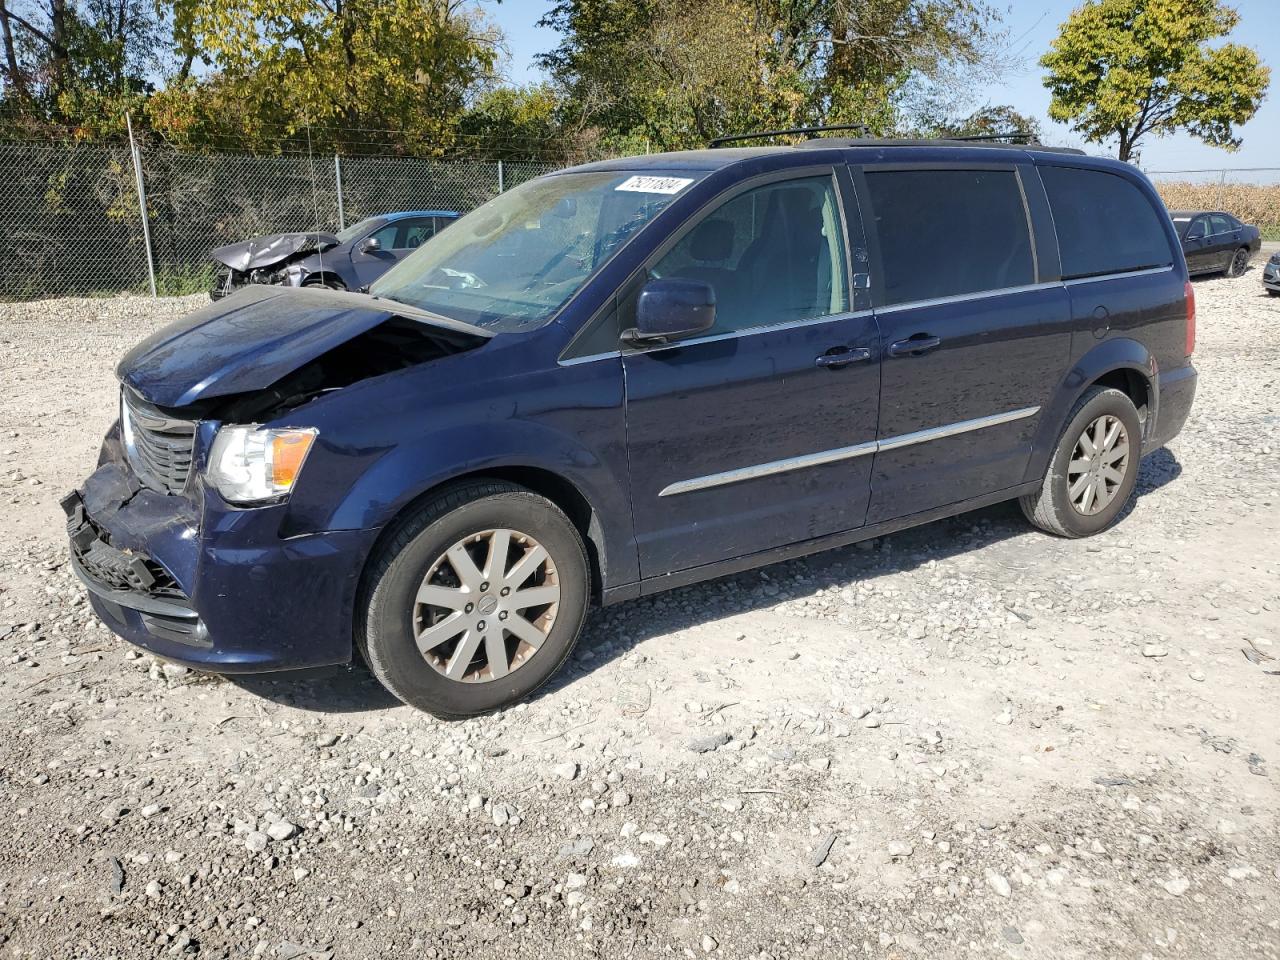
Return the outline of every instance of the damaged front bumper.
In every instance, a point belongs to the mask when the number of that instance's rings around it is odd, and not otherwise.
[[[287,504],[251,509],[236,509],[196,482],[192,496],[161,493],[141,485],[126,460],[117,427],[108,435],[99,467],[77,491],[64,498],[73,569],[88,589],[92,608],[113,632],[156,655],[200,670],[229,674],[298,669],[350,662],[352,651],[352,615],[362,562],[378,532],[372,529],[281,536]]]
[[[248,285],[257,284],[300,287],[310,273],[299,263],[291,263],[285,266],[274,268],[262,268],[246,271],[240,271],[220,264],[215,273],[213,284],[210,290],[210,298],[215,301],[224,298]]]

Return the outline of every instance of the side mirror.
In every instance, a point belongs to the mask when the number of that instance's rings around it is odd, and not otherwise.
[[[715,290],[708,283],[680,278],[671,277],[649,280],[638,297],[636,327],[623,335],[630,342],[660,342],[680,339],[703,333],[715,325]]]
[[[371,236],[365,239],[360,246],[361,252],[366,253],[375,253],[381,251],[382,247],[379,238]]]

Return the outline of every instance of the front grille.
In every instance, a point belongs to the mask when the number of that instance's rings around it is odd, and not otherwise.
[[[122,423],[130,464],[143,484],[155,490],[170,494],[179,494],[184,490],[191,468],[196,422],[170,417],[126,389],[122,393]]]
[[[145,555],[119,549],[111,544],[109,535],[89,517],[77,493],[63,500],[63,506],[68,515],[67,528],[73,557],[85,575],[100,585],[114,591],[187,602],[187,597],[175,580],[161,565]]]

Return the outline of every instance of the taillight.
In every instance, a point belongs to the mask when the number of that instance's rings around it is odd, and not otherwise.
[[[1185,284],[1186,316],[1186,328],[1185,355],[1189,357],[1194,353],[1196,339],[1196,305],[1194,288],[1189,280]]]

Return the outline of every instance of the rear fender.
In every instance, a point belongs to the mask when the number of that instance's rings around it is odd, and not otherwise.
[[[1158,412],[1158,392],[1153,386],[1157,382],[1158,368],[1154,356],[1138,341],[1127,338],[1114,338],[1098,343],[1075,363],[1060,383],[1051,400],[1041,412],[1028,469],[1024,479],[1029,482],[1044,477],[1070,411],[1089,387],[1107,374],[1122,370],[1132,371],[1141,377],[1147,391],[1148,413],[1146,430],[1150,433]]]

